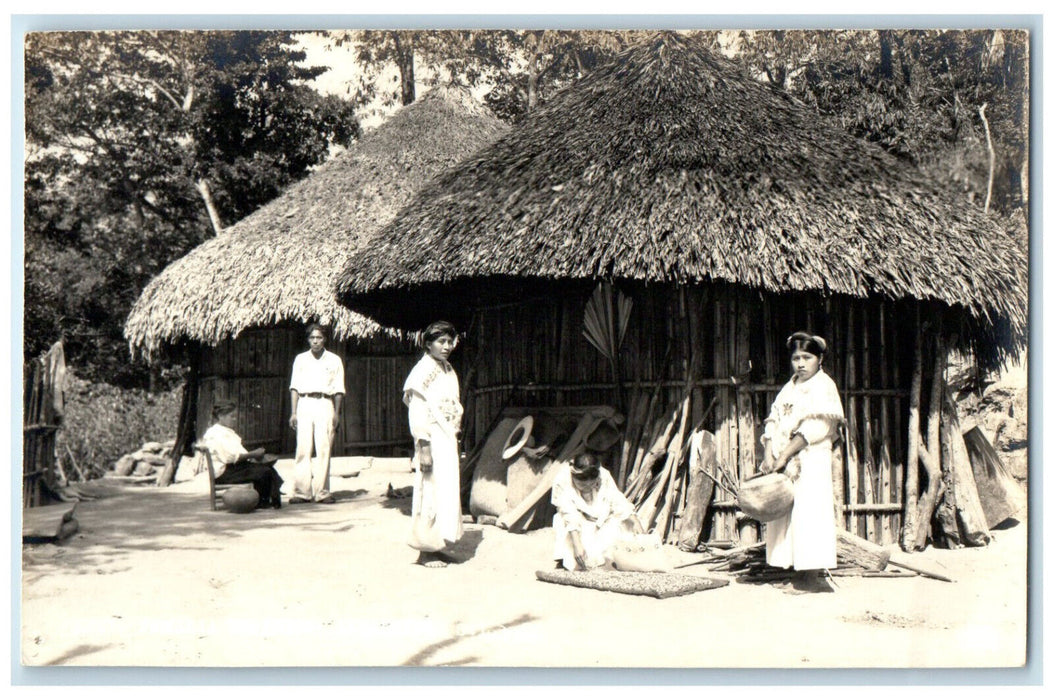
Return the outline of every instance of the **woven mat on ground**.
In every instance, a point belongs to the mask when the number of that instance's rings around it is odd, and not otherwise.
[[[597,569],[586,571],[568,571],[564,569],[536,570],[536,576],[540,581],[626,594],[651,596],[658,598],[668,598],[721,587],[728,585],[729,581],[724,579],[710,578],[670,572],[637,572]]]

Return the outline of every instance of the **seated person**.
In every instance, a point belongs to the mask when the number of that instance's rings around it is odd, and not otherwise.
[[[571,465],[560,467],[552,486],[552,502],[558,512],[554,517],[555,542],[554,556],[558,564],[569,570],[581,570],[610,565],[615,544],[626,536],[643,533],[641,524],[634,512],[632,505],[618,489],[611,474],[601,466],[597,454],[586,452],[575,457]]]
[[[234,429],[237,423],[237,409],[234,403],[225,401],[216,404],[213,409],[214,424],[203,435],[201,443],[208,447],[212,456],[217,484],[229,484],[250,483],[259,495],[258,506],[269,505],[276,509],[281,507],[281,495],[280,490],[283,480],[274,468],[274,458],[267,459],[263,447],[248,452]]]

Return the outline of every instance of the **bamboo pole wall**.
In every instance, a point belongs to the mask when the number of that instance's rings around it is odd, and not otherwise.
[[[45,355],[23,365],[23,468],[22,491],[23,507],[41,506],[45,499],[44,486],[55,480],[56,458],[56,438],[59,425],[54,409],[53,377],[49,371],[49,366]]]
[[[843,526],[872,541],[891,544],[900,531],[907,444],[906,427],[914,332],[913,317],[907,304],[801,294],[770,295],[717,284],[681,289],[671,286],[623,287],[634,304],[621,355],[626,412],[657,388],[659,399],[651,420],[659,420],[690,393],[688,427],[693,429],[715,399],[701,427],[714,433],[718,461],[741,480],[755,473],[763,453],[759,437],[771,403],[791,373],[785,339],[796,330],[812,330],[830,341],[823,368],[838,384],[846,413],[845,444],[839,446],[842,466],[833,483]],[[479,434],[505,406],[614,405],[616,393],[610,365],[582,336],[584,305],[591,291],[578,288],[506,305],[476,309],[473,329],[455,362],[463,378],[471,362],[473,378],[464,429],[466,449],[486,438]],[[763,527],[739,515],[730,492],[717,486],[703,527],[704,539],[751,543],[763,537]],[[686,489],[682,484],[668,487],[678,514],[683,507]]]
[[[212,406],[219,399],[234,401],[239,409],[239,432],[247,448],[263,447],[277,454],[292,454],[295,450],[295,434],[288,424],[290,409],[289,384],[293,361],[296,355],[307,350],[304,328],[298,326],[247,330],[236,339],[225,341],[214,347],[204,349],[197,416],[197,437],[201,436],[211,423]],[[369,454],[378,456],[409,453],[412,444],[401,394],[402,384],[419,355],[408,344],[382,339],[327,342],[327,348],[344,360],[346,389],[342,422],[335,439],[334,455]]]

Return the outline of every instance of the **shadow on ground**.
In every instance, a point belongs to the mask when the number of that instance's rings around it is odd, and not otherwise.
[[[539,619],[530,613],[526,613],[506,623],[501,623],[472,633],[460,635],[429,645],[403,662],[402,666],[412,666],[431,665],[428,660],[438,652],[453,646],[462,640],[492,633],[532,622]],[[438,665],[453,666],[465,665],[478,662],[478,657],[466,657]]]
[[[399,498],[385,497],[381,499],[380,503],[383,508],[397,510],[406,516],[410,517],[412,508],[412,498],[408,496]]]
[[[339,502],[347,501],[356,499],[368,494],[368,490],[364,488],[359,489],[335,491],[331,491],[331,495]]]
[[[357,512],[372,502],[362,496],[368,492],[364,489],[337,492],[337,504],[292,506],[286,504],[280,509],[260,508],[246,514],[231,513],[222,507],[211,511],[208,494],[182,492],[171,489],[120,484],[101,491],[97,500],[80,502],[77,506],[78,533],[60,545],[24,545],[23,550],[23,570],[27,581],[46,574],[50,567],[60,567],[68,573],[93,574],[101,570],[118,571],[136,551],[180,550],[221,552],[247,533],[265,527],[269,529],[282,528],[338,530],[351,528]]]
[[[85,656],[106,649],[114,645],[80,645],[59,656],[44,663],[43,665],[53,666],[66,664],[80,657]]]
[[[472,559],[475,555],[483,538],[483,534],[482,530],[465,530],[462,537],[458,542],[451,546],[447,547],[444,551],[453,559],[455,564],[462,564]]]

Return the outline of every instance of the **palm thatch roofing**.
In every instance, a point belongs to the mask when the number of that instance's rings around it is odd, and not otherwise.
[[[757,81],[729,59],[713,54],[691,37],[666,31],[647,38],[561,92],[521,126],[426,186],[374,240],[352,257],[338,280],[337,295],[344,304],[389,323],[411,325],[435,305],[439,290],[499,289],[533,280],[623,279],[649,283],[727,282],[772,292],[799,291],[937,301],[954,307],[979,326],[1013,329],[1018,344],[1026,319],[1027,256],[1005,228],[967,202],[959,190],[929,178],[791,99],[783,90]]]
[[[151,354],[163,345],[191,339],[211,346],[252,326],[270,326],[284,321],[319,322],[332,325],[335,338],[365,337],[385,331],[374,322],[339,305],[334,296],[334,282],[351,253],[374,232],[393,218],[400,206],[437,173],[500,136],[508,128],[462,88],[437,86],[416,102],[401,109],[381,125],[272,201],[170,265],[148,284],[134,306],[124,327],[131,348]]]

